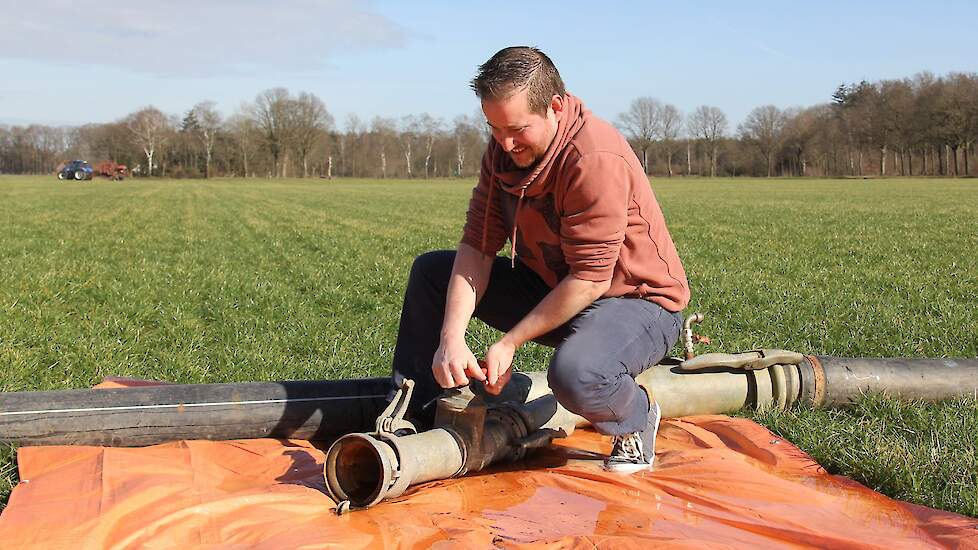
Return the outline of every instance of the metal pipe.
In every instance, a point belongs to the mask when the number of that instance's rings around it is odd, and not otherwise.
[[[421,433],[398,434],[384,428],[385,418],[378,419],[376,432],[346,435],[337,440],[327,451],[325,466],[326,487],[330,495],[338,504],[337,511],[368,507],[401,494],[409,487],[427,481],[459,476],[481,470],[494,462],[519,459],[531,448],[547,445],[555,437],[566,437],[584,419],[563,409],[550,392],[522,404],[512,402],[488,406],[483,392],[477,394],[468,388],[447,391],[438,401],[434,427]],[[395,399],[402,399],[402,404],[385,412],[393,418],[403,415],[408,400],[403,398],[402,392],[410,393],[412,383],[408,380]],[[518,375],[528,386],[538,386],[546,380],[544,372]]]
[[[0,442],[22,445],[78,445],[139,446],[183,439],[205,439],[220,440],[263,437],[332,440],[346,433],[368,430],[385,406],[393,385],[387,377],[325,381],[289,381],[281,382],[151,386],[132,388],[0,393]]]
[[[327,451],[326,478],[328,492],[339,503],[337,511],[367,507],[401,494],[411,485],[477,471],[496,461],[519,458],[530,448],[547,444],[554,438],[568,435],[586,420],[564,409],[546,389],[545,373],[515,373],[511,382],[517,389],[514,396],[540,395],[525,402],[513,400],[493,405],[485,403],[489,396],[467,390],[454,392],[439,400],[434,429],[420,434],[401,435],[381,432],[345,436]],[[803,356],[779,350],[762,350],[743,354],[719,354],[691,363],[671,359],[645,371],[635,380],[657,399],[664,417],[735,412],[746,407],[758,409],[784,409],[795,404],[813,408],[844,405],[866,392],[884,392],[898,398],[941,399],[962,395],[978,395],[978,359],[933,360],[848,359],[828,357]],[[398,458],[386,460],[372,460],[365,466],[363,447],[373,449],[369,456]],[[792,359],[798,364],[771,363],[777,357]],[[343,471],[344,464],[356,469],[355,474]]]
[[[867,393],[884,393],[895,399],[935,401],[957,396],[973,396],[978,398],[978,359],[847,358],[818,356],[813,359],[818,362],[825,375],[825,397],[813,406],[820,408],[836,407],[849,405],[860,396]]]
[[[138,446],[182,439],[229,439],[262,437],[297,438],[331,441],[344,434],[368,431],[393,390],[389,377],[350,380],[156,386],[136,388],[0,393],[0,442],[27,445],[77,444],[82,445]],[[744,354],[703,354],[690,361],[668,360],[644,373],[666,417],[728,413],[747,407],[843,407],[865,392],[881,391],[899,399],[937,400],[978,393],[978,359],[911,359],[845,358],[791,354],[767,354],[755,351]],[[490,407],[505,402],[526,403],[549,393],[544,373],[516,374],[499,397],[481,396]],[[771,378],[770,367],[751,370],[777,358],[781,367]],[[695,371],[683,370],[690,365],[699,365]]]

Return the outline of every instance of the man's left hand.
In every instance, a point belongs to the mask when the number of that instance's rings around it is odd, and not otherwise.
[[[510,343],[505,337],[495,343],[488,349],[485,357],[486,375],[486,389],[490,394],[498,395],[509,380],[511,376],[511,368],[516,348],[516,346]]]

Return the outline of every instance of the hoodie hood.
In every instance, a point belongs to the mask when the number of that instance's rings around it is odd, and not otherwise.
[[[559,115],[557,131],[553,140],[542,158],[530,168],[519,168],[495,140],[491,140],[490,152],[491,158],[490,164],[494,177],[501,183],[501,187],[509,193],[519,196],[534,197],[544,194],[553,183],[548,177],[560,154],[583,126],[590,113],[579,99],[569,93],[564,95],[564,108]]]

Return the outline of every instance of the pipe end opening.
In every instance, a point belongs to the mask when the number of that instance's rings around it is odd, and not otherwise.
[[[392,466],[380,448],[381,443],[364,434],[349,434],[336,441],[327,452],[326,463],[326,484],[331,497],[338,502],[348,500],[354,507],[366,507],[378,503],[385,497],[390,484]]]

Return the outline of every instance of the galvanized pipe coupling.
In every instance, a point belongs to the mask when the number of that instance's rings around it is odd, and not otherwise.
[[[326,486],[329,494],[337,503],[337,513],[368,507],[401,494],[410,486],[432,480],[449,478],[480,470],[494,462],[521,459],[529,448],[547,445],[554,437],[566,435],[567,430],[540,430],[541,426],[553,418],[558,407],[552,395],[545,395],[529,403],[518,406],[506,404],[488,407],[483,399],[466,387],[448,391],[438,400],[434,428],[419,434],[403,417],[413,390],[413,381],[406,380],[391,404],[378,419],[375,432],[351,434],[341,437],[327,451],[325,467]],[[571,420],[570,431],[577,418]]]

